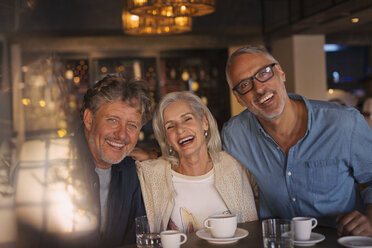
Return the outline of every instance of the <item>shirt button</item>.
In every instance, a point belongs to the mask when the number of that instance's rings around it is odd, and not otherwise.
[[[289,176],[293,175],[292,174],[289,170],[288,175]]]
[[[292,201],[295,202],[296,200],[296,198],[292,198]]]
[[[276,150],[280,150],[280,147],[279,146],[275,147],[278,149]]]

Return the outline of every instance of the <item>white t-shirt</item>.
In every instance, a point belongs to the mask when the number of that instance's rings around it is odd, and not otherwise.
[[[220,214],[228,212],[228,208],[217,191],[214,186],[214,168],[206,174],[201,176],[186,176],[172,170],[172,181],[176,193],[175,204],[171,216],[171,220],[181,232],[188,233],[204,228],[204,220],[210,216],[216,214]]]

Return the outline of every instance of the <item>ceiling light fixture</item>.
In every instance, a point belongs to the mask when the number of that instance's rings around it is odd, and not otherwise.
[[[146,16],[169,17],[181,17],[200,16],[212,13],[215,9],[215,0],[128,0],[128,9],[130,13],[135,15],[142,16],[146,15]]]
[[[178,17],[170,18],[164,17],[142,16],[134,15],[130,13],[124,9],[122,12],[123,29],[126,34],[135,35],[173,34],[177,34],[186,32],[191,31],[192,25],[192,17]]]

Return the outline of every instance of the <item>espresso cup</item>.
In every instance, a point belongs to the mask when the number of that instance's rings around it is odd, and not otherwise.
[[[316,227],[318,223],[316,219],[315,218],[305,217],[296,217],[292,219],[295,235],[295,240],[309,240],[311,235],[312,229]]]
[[[164,248],[179,248],[181,244],[183,244],[187,241],[187,237],[185,234],[175,230],[167,230],[169,231],[164,231],[160,233],[161,240],[162,246]]]
[[[219,215],[214,215],[207,218],[204,222],[204,226],[208,229],[210,230],[211,235],[215,238],[226,238],[233,237],[235,233],[237,226],[237,219],[236,215],[232,214],[223,214]]]

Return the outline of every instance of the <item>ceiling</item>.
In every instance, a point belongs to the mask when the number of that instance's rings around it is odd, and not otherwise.
[[[371,44],[372,38],[372,0],[216,0],[216,10],[213,14],[194,18],[192,31],[189,35],[207,35],[236,37],[241,36],[263,36],[268,39],[295,34],[312,34],[319,33],[326,34],[327,41],[340,42],[355,42]],[[22,35],[63,36],[127,36],[122,30],[121,12],[124,0],[0,0],[0,33],[13,36]],[[355,24],[350,21],[352,17],[359,17],[360,22]]]

